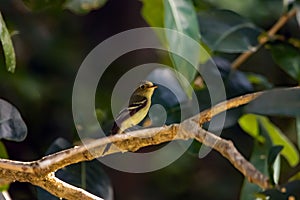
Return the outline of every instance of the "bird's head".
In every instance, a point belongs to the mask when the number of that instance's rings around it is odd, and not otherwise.
[[[154,91],[158,86],[153,84],[152,82],[148,81],[143,81],[139,86],[134,92],[133,94],[141,96],[151,97]]]

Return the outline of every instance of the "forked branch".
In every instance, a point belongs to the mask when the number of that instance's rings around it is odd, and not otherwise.
[[[219,152],[232,163],[235,168],[237,169],[250,181],[264,189],[270,187],[268,178],[259,171],[239,153],[231,141],[226,140],[216,135],[205,130],[200,125],[212,119],[212,117],[226,110],[246,104],[259,96],[261,92],[242,96],[223,102],[192,117],[178,124],[174,124],[167,126],[146,129],[129,132],[125,134],[120,134],[95,140],[85,145],[75,147],[52,154],[35,161],[29,162],[14,161],[5,159],[0,159],[0,176],[2,184],[17,181],[24,182],[28,182],[41,187],[58,197],[70,199],[102,199],[81,189],[68,184],[60,180],[54,176],[54,172],[67,166],[76,163],[95,159],[95,158],[119,152],[132,151],[136,151],[141,148],[147,146],[154,145],[174,140],[181,140],[194,139]],[[103,155],[104,148],[111,143],[115,144],[104,154]]]

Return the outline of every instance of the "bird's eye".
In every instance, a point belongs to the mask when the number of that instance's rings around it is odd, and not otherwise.
[[[140,86],[141,89],[145,89],[146,87],[144,84]]]

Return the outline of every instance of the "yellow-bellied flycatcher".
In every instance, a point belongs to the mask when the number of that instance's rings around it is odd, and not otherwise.
[[[144,119],[148,112],[151,104],[151,98],[154,92],[154,90],[158,87],[149,81],[145,81],[141,83],[141,84],[133,93],[130,98],[128,107],[122,110],[117,117],[111,130],[111,135],[115,134],[122,133],[127,129],[136,125],[142,121]]]

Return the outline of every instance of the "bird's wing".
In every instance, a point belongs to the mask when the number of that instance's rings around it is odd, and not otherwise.
[[[140,101],[136,101],[132,103],[126,108],[122,110],[121,111],[118,115],[113,125],[111,132],[112,135],[118,133],[120,130],[119,125],[120,125],[131,116],[132,116],[147,105],[147,101],[148,101],[146,97],[144,97],[139,100]]]

